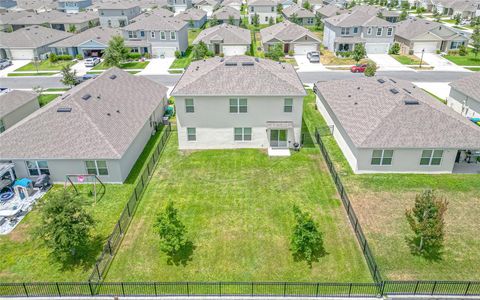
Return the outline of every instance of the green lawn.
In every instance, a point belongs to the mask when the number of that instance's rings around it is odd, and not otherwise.
[[[36,73],[38,72],[34,72],[30,73],[8,73],[7,76],[10,77],[17,77],[34,76],[51,76],[56,74],[59,72],[44,72]]]
[[[392,57],[402,64],[407,65],[419,65],[420,63],[420,58],[417,57],[413,55],[391,55]],[[424,62],[423,64],[425,64]]]
[[[401,280],[480,280],[480,250],[480,237],[478,233],[480,229],[480,223],[477,219],[480,215],[480,175],[459,175],[455,174],[433,175],[411,174],[376,174],[354,175],[334,139],[330,137],[324,137],[327,148],[345,184],[354,208],[371,247],[384,279]],[[411,255],[404,238],[411,233],[405,218],[405,209],[413,205],[415,195],[429,188],[434,189],[449,200],[449,206],[446,215],[446,236],[444,253],[442,259],[438,261],[432,261]],[[314,113],[316,125],[326,124],[320,114],[311,110],[306,110],[307,118],[314,119],[307,115]]]
[[[479,66],[480,68],[480,55],[475,56],[470,50],[466,56],[454,55],[448,55],[442,56],[445,58],[460,66]]]
[[[62,92],[70,90],[70,88],[48,88],[43,91],[47,92]]]
[[[40,107],[44,106],[62,94],[41,94],[38,98],[38,99],[40,106]]]
[[[120,65],[120,68],[123,69],[144,69],[149,63],[149,61],[134,61],[130,62],[127,62]],[[105,62],[101,62],[101,63],[92,68],[92,70],[103,70],[110,69],[103,63]]]
[[[47,60],[37,63],[37,67],[33,62],[28,63],[28,64],[17,69],[14,71],[36,71],[38,67],[38,71],[60,71],[64,66],[76,64],[75,63],[74,61],[60,61],[53,63],[51,63]]]
[[[351,58],[344,58],[339,56],[337,57],[333,52],[326,50],[322,50],[321,52],[320,59],[322,64],[325,65],[346,65],[351,66],[349,65],[354,65],[357,63]],[[358,63],[363,64],[368,62],[368,59],[363,59]]]
[[[184,56],[180,58],[175,59],[170,67],[170,69],[183,69],[187,68],[190,64],[192,60],[192,44],[195,39],[202,30],[203,29],[190,29],[188,33],[188,41],[189,47],[188,47]]]
[[[480,71],[480,67],[468,67],[465,69],[471,70],[469,71],[479,72]]]
[[[315,281],[370,282],[371,278],[334,187],[319,150],[308,143],[303,150],[287,158],[269,158],[264,151],[255,149],[194,151],[180,152],[178,148],[177,135],[173,133],[162,156],[118,253],[105,280],[151,281]],[[324,236],[327,254],[309,268],[305,262],[295,262],[288,247],[293,224],[292,207],[295,203],[312,214]],[[159,239],[153,228],[157,213],[171,199],[179,210],[179,216],[188,229],[188,237],[193,244],[191,253],[185,252],[176,265],[167,263],[167,257],[159,250]]]

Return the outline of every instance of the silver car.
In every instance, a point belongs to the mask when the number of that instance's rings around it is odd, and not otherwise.
[[[11,64],[12,66],[12,62],[10,60],[6,59],[0,59],[0,70],[5,69],[5,68],[10,66]]]
[[[317,51],[311,51],[313,52],[308,52],[307,54],[307,58],[310,62],[311,63],[319,63],[320,61],[320,53]]]
[[[93,67],[98,64],[100,63],[100,58],[96,57],[90,57],[85,60],[85,66],[88,67]]]

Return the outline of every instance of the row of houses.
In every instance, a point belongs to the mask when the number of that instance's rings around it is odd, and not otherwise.
[[[452,17],[458,15],[459,15],[464,19],[471,19],[480,16],[480,0],[417,0],[415,4],[419,7],[425,8],[429,12],[436,12],[443,15]]]

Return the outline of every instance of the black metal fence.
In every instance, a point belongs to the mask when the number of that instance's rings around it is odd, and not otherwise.
[[[322,153],[341,199],[360,246],[374,281],[378,283],[382,281],[382,278],[377,264],[363,232],[361,226],[352,206],[343,184],[330,157],[322,140],[322,135],[326,130],[315,128],[315,139],[319,146]],[[330,135],[330,128],[327,129]]]
[[[152,175],[161,153],[163,150],[171,132],[171,124],[165,126],[160,125],[158,129],[159,131],[163,127],[163,132],[159,143],[152,154],[139,178],[134,190],[121,214],[119,219],[116,224],[104,247],[102,252],[95,264],[92,273],[89,278],[89,281],[94,283],[102,281],[115,254],[119,247],[124,234],[132,219],[134,212],[146,186]],[[88,287],[96,287],[96,285],[91,285]]]

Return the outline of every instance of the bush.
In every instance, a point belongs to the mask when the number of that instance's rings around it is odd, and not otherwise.
[[[77,54],[76,57],[77,60],[83,60],[84,58],[82,54]]]
[[[293,51],[292,49],[288,51],[288,55],[291,56],[295,55],[294,54],[294,49]]]
[[[337,56],[339,56],[343,58],[349,58],[352,54],[352,52],[350,51],[344,51],[342,52],[337,52]]]
[[[449,50],[448,53],[448,55],[455,56],[459,55],[459,50]]]
[[[400,47],[399,43],[394,43],[391,47],[389,51],[389,54],[398,55],[400,52]]]
[[[49,62],[51,63],[55,63],[58,59],[57,55],[55,53],[51,53],[48,58]]]
[[[441,52],[441,50],[436,50],[436,54],[440,54]]]
[[[371,61],[370,60],[367,64],[367,66],[364,73],[366,77],[371,77],[375,75],[377,68],[377,66],[375,62]]]
[[[73,58],[73,56],[71,55],[58,55],[57,58],[57,60],[68,61],[68,60],[72,60]]]
[[[142,54],[141,53],[131,52],[127,54],[127,58],[129,59],[136,60],[140,59],[142,56]]]
[[[178,59],[182,57],[182,55],[180,51],[178,50],[176,50],[175,53],[175,57]]]
[[[219,52],[219,57],[224,57],[224,53],[222,51],[220,54]]]
[[[414,50],[412,49],[410,50],[409,51],[409,55],[414,55]]]
[[[144,55],[144,58],[149,59],[151,58],[151,54],[149,53],[144,53],[143,57]]]
[[[464,45],[461,45],[459,49],[459,55],[462,56],[466,56],[468,54],[467,49]]]

